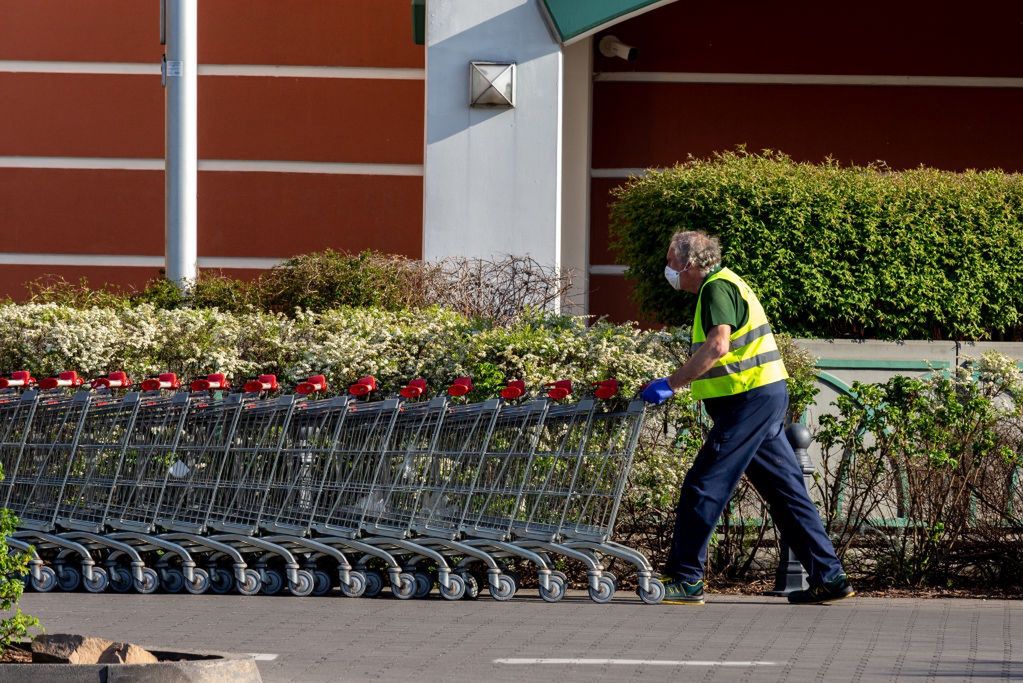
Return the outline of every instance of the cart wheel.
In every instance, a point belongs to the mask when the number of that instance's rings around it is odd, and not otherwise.
[[[499,601],[508,601],[514,596],[517,589],[517,584],[513,577],[507,574],[503,574],[498,577],[497,585],[492,584],[488,587],[492,598]]]
[[[329,594],[332,589],[332,582],[331,575],[325,571],[317,569],[313,571],[314,583],[312,594],[316,596],[323,596]]]
[[[211,584],[209,589],[216,594],[226,594],[230,592],[234,586],[234,577],[230,571],[221,567],[212,567],[207,570],[210,577]]]
[[[163,571],[161,584],[164,591],[168,593],[180,593],[184,588],[185,581],[182,570],[176,569],[167,569]]]
[[[134,581],[131,572],[127,569],[123,567],[111,567],[108,574],[110,588],[114,591],[120,593],[126,593],[132,590],[134,586]]]
[[[210,587],[211,581],[207,571],[200,568],[193,569],[194,578],[193,582],[185,582],[185,588],[190,594],[197,595],[205,593]]]
[[[99,567],[93,567],[91,579],[85,578],[82,583],[87,591],[93,593],[100,593],[104,591],[109,584],[109,579],[106,571]]]
[[[415,585],[413,597],[417,599],[422,599],[427,597],[431,592],[433,585],[433,581],[430,575],[423,572],[415,572],[413,575]]]
[[[645,591],[638,589],[639,596],[644,603],[649,604],[658,604],[663,601],[666,593],[664,583],[659,579],[653,578],[648,581],[649,590]]]
[[[142,581],[133,581],[134,587],[137,592],[143,594],[150,594],[155,592],[159,586],[159,580],[157,572],[151,568],[147,567],[142,569]]]
[[[398,599],[407,600],[413,597],[416,591],[416,582],[414,576],[404,572],[399,575],[399,583],[396,587],[392,582],[391,590],[393,595]]]
[[[79,571],[73,567],[64,565],[57,568],[57,585],[62,591],[69,592],[75,591],[81,583],[81,575]]]
[[[441,583],[440,592],[443,597],[448,600],[458,600],[464,597],[467,588],[466,583],[462,577],[457,574],[451,574],[449,577],[449,585],[446,589]]]
[[[263,595],[277,595],[284,587],[285,581],[283,576],[278,570],[265,570],[265,576],[262,589]]]
[[[602,576],[609,578],[614,585],[617,591],[617,577],[614,573],[607,571],[603,571]]]
[[[57,585],[57,575],[51,567],[45,566],[40,567],[40,576],[38,580],[34,578],[30,578],[30,583],[34,590],[41,592],[51,592]]]
[[[370,580],[375,581],[376,591],[374,595],[378,594],[382,588],[382,581],[378,573],[372,572],[367,574],[357,571],[351,571],[349,574],[349,584],[341,583],[340,587],[343,594],[348,597],[360,597],[365,594],[368,594]]]
[[[462,578],[466,588],[462,599],[473,600],[478,599],[480,591],[480,583],[474,574],[468,571],[462,571],[457,574]]]
[[[292,595],[298,597],[307,597],[312,593],[315,586],[315,581],[312,573],[307,570],[297,570],[295,582],[289,582],[288,588]]]
[[[259,573],[255,570],[251,569],[245,569],[244,574],[245,578],[244,582],[236,582],[236,588],[239,593],[246,596],[252,596],[257,594],[261,588],[262,584]]]
[[[544,601],[552,603],[560,601],[564,597],[566,589],[565,581],[562,577],[553,573],[549,578],[549,587],[546,589],[541,586],[539,589],[540,596]]]
[[[382,592],[384,584],[383,578],[378,572],[370,571],[365,573],[366,584],[363,596],[371,598],[376,597]],[[341,590],[345,590],[343,586]]]
[[[589,588],[589,596],[592,601],[601,604],[610,602],[614,595],[615,591],[615,586],[613,581],[608,577],[603,575],[599,578],[598,589]]]

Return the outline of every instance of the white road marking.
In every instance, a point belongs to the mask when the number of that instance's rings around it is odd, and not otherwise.
[[[279,655],[271,653],[244,653],[250,656],[257,661],[273,661],[277,659]]]
[[[601,665],[654,666],[740,667],[767,666],[776,666],[777,662],[763,661],[719,661],[687,660],[652,660],[630,659],[600,659],[578,658],[504,658],[492,660],[497,664],[524,665]]]

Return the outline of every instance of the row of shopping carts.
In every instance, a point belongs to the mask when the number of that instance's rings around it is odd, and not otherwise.
[[[214,593],[324,595],[338,588],[346,596],[376,596],[387,586],[396,598],[427,597],[436,585],[444,599],[476,597],[484,587],[499,601],[515,596],[522,566],[535,573],[540,596],[551,603],[564,597],[567,578],[558,568],[574,561],[585,567],[589,596],[598,603],[612,600],[617,582],[603,564],[615,557],[636,568],[638,593],[646,603],[661,602],[665,590],[642,554],[610,539],[643,418],[643,402],[619,398],[613,379],[580,400],[567,401],[570,383],[555,383],[540,397],[527,397],[522,382],[512,382],[497,399],[467,402],[472,380],[462,377],[437,397],[426,396],[425,381],[412,381],[395,396],[379,397],[372,377],[360,379],[345,395],[325,396],[322,376],[301,383],[294,394],[280,393],[273,376],[262,376],[232,394],[223,375],[212,375],[182,389],[169,373],[135,387],[119,372],[85,386],[73,372],[34,384],[27,372],[0,381],[0,503],[19,517],[19,530],[8,539],[10,547],[31,552],[29,584],[38,591],[63,590]]]

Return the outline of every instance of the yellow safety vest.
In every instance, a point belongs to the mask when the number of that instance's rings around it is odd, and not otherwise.
[[[707,277],[701,287],[697,302],[692,335],[692,352],[696,351],[706,339],[701,319],[701,300],[703,287],[714,280],[723,279],[736,285],[748,308],[748,319],[746,324],[731,333],[729,351],[723,356],[703,375],[691,383],[692,396],[696,399],[716,398],[740,394],[755,388],[786,379],[788,375],[769,323],[762,307],[753,291],[738,275],[726,268],[722,268],[717,272]]]

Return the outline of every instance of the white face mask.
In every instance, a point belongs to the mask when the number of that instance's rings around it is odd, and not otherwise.
[[[671,286],[676,290],[680,290],[680,281],[681,271],[676,270],[667,265],[666,264],[664,271],[664,275]]]

